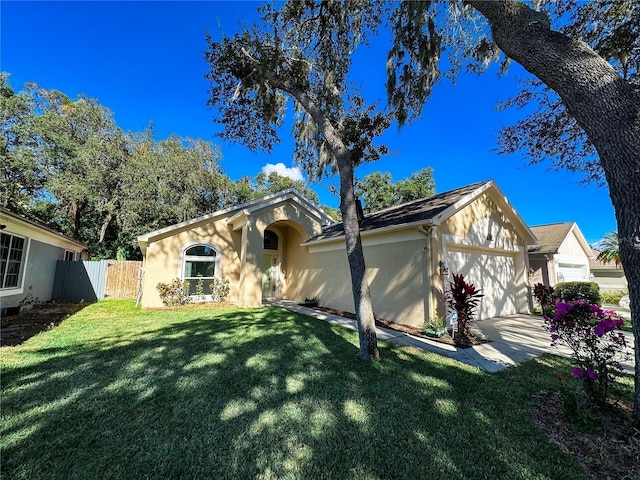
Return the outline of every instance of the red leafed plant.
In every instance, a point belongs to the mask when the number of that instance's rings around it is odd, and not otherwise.
[[[464,338],[471,337],[470,327],[470,323],[474,320],[477,308],[481,297],[485,296],[481,293],[481,289],[477,289],[474,284],[466,282],[462,274],[453,274],[453,281],[449,283],[450,287],[446,294],[446,300],[449,308],[456,311],[458,316],[458,335]]]

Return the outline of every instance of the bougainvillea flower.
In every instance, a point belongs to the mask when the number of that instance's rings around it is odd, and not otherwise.
[[[556,312],[554,318],[556,320],[560,319],[564,314],[572,308],[573,308],[573,303],[557,302],[556,305]]]

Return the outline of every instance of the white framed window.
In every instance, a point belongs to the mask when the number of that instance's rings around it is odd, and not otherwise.
[[[206,244],[198,244],[185,248],[183,255],[183,260],[182,279],[190,283],[187,289],[187,295],[212,295],[210,285],[214,277],[220,277],[220,264],[221,256],[218,250],[213,246]]]
[[[64,259],[64,261],[74,261],[75,259],[75,252],[67,250],[65,250]]]
[[[25,238],[5,233],[0,233],[0,289],[11,288],[15,288],[19,287],[20,278],[23,269],[25,248],[26,244]]]

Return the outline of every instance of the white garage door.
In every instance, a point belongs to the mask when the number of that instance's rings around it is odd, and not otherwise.
[[[466,282],[475,284],[477,288],[481,288],[484,295],[481,299],[478,311],[478,319],[482,319],[517,313],[516,306],[516,288],[514,258],[512,255],[502,255],[474,252],[462,250],[448,250],[449,281],[453,280],[452,273],[463,274]]]
[[[581,265],[559,264],[557,270],[557,282],[583,281],[582,267]]]

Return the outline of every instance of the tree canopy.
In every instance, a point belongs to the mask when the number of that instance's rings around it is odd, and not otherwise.
[[[377,211],[385,208],[432,196],[435,194],[435,182],[433,176],[433,169],[429,167],[413,173],[409,178],[408,177],[393,184],[391,174],[387,172],[386,173],[376,172],[366,175],[356,185],[356,196],[361,197],[363,201],[363,211],[366,213]]]
[[[141,132],[124,132],[115,122],[113,113],[96,99],[84,97],[72,100],[62,92],[44,89],[35,84],[30,84],[17,94],[11,86],[8,73],[0,75],[0,151],[4,169],[0,191],[2,205],[48,225],[87,244],[91,258],[138,259],[141,255],[136,240],[138,235],[293,186],[317,203],[317,194],[304,183],[273,175],[258,174],[255,180],[243,179],[235,182],[228,178],[221,167],[222,156],[218,147],[210,142],[177,136],[156,140],[152,126]]]
[[[467,68],[482,72],[491,61],[502,59],[502,67],[515,60],[536,78],[524,84],[530,91],[524,91],[507,105],[525,106],[531,103],[537,107],[532,116],[503,131],[501,149],[508,153],[522,148],[533,162],[550,155],[555,162],[553,166],[585,171],[587,179],[605,180],[615,209],[619,235],[620,257],[628,277],[633,318],[640,318],[640,218],[637,207],[640,203],[640,94],[638,90],[638,55],[640,4],[632,0],[534,2],[530,4],[515,0],[491,1],[467,0],[463,2],[401,2],[394,26],[394,43],[389,56],[389,100],[402,122],[417,118],[427,98],[432,80],[438,75],[439,46],[455,47],[449,59],[454,72],[461,66],[457,59],[467,58]],[[635,390],[634,417],[640,423],[640,327],[636,321],[633,325],[635,344]]]
[[[360,337],[360,357],[366,360],[376,360],[378,356],[376,331],[360,236],[354,192],[354,169],[363,162],[376,160],[388,152],[386,147],[375,145],[374,141],[390,124],[390,117],[376,109],[375,105],[367,105],[364,99],[350,83],[349,74],[354,50],[374,32],[382,18],[382,3],[357,0],[349,3],[348,8],[341,2],[287,2],[278,9],[271,5],[261,6],[261,22],[236,34],[215,42],[209,35],[206,59],[210,68],[207,76],[211,83],[209,104],[218,112],[217,120],[224,126],[222,138],[242,143],[251,149],[269,151],[278,139],[278,130],[284,119],[287,102],[293,103],[295,115],[294,122],[295,158],[311,178],[319,178],[327,172],[338,172],[340,180],[341,208],[356,316]]]

